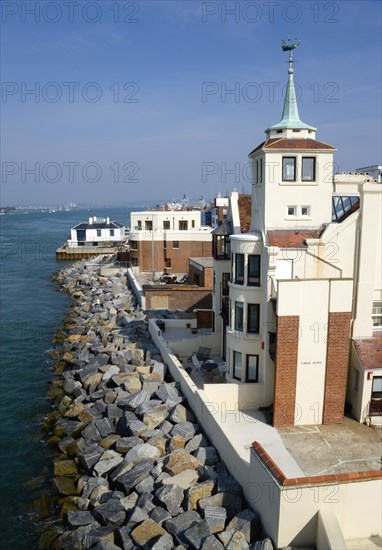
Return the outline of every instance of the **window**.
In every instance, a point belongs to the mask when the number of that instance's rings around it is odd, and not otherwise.
[[[110,229],[110,236],[114,236],[114,229]]]
[[[372,388],[372,396],[370,396],[374,399],[378,399],[382,398],[382,376],[375,376],[373,377]]]
[[[138,245],[137,241],[130,241],[130,250],[132,250],[137,251],[138,249]]]
[[[301,176],[302,181],[315,181],[315,158],[313,157],[303,157],[302,160],[302,178]]]
[[[169,230],[170,228],[170,221],[166,220],[164,220],[163,223],[163,229],[165,230]]]
[[[151,224],[153,224],[152,220],[146,220],[145,223],[145,230],[148,231],[152,231],[153,225]]]
[[[96,230],[97,237],[101,237],[101,230],[99,229]]]
[[[235,254],[235,272],[234,281],[236,284],[240,284],[243,285],[244,283],[244,254]]]
[[[301,209],[301,215],[304,216],[309,216],[310,214],[310,207],[308,206],[302,206]]]
[[[195,228],[195,220],[192,220],[191,222],[192,228]]]
[[[259,332],[259,323],[260,305],[258,304],[248,304],[248,311],[247,328],[247,332],[249,333],[253,333],[258,334]]]
[[[263,166],[263,160],[262,158],[258,160],[257,159],[256,164],[255,179],[255,183],[260,183],[262,182]]]
[[[243,332],[243,320],[244,304],[241,302],[235,302],[235,330]]]
[[[171,259],[165,259],[165,268],[171,268]]]
[[[295,216],[296,212],[296,207],[294,206],[288,206],[287,209],[287,215],[290,216]]]
[[[213,235],[213,257],[216,259],[230,259],[230,243],[229,236]]]
[[[233,354],[233,378],[240,380],[242,379],[242,355],[240,352],[234,351]]]
[[[173,249],[179,249],[179,241],[173,241]]]
[[[137,226],[138,230],[142,230],[142,221],[140,220],[137,221]]]
[[[180,220],[179,223],[179,230],[187,230],[188,228],[188,221]]]
[[[248,258],[248,285],[251,286],[260,286],[260,255],[249,255]]]
[[[258,382],[258,364],[259,356],[257,355],[247,355],[246,360],[247,365],[246,366],[246,382]]]
[[[296,158],[294,157],[283,157],[282,160],[282,180],[285,181],[295,181],[296,179]]]
[[[138,267],[139,263],[138,265],[138,258],[131,258],[131,263],[132,267]]]
[[[376,329],[381,329],[382,327],[382,301],[376,301],[373,303],[372,314],[373,328]]]

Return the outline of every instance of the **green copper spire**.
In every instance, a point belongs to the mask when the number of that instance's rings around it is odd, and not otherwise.
[[[288,71],[289,77],[284,103],[282,119],[279,123],[272,126],[265,131],[267,132],[271,130],[294,129],[303,129],[316,130],[316,128],[302,122],[299,116],[293,76],[294,73],[293,64],[292,50],[298,47],[299,42],[290,43],[288,38],[288,43],[282,40],[282,47],[283,51],[289,51],[289,67]]]

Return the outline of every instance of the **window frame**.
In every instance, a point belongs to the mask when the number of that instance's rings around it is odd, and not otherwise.
[[[301,181],[304,182],[315,182],[316,180],[316,157],[304,156],[303,155],[301,162]],[[313,178],[305,178],[304,175],[304,161],[308,161],[306,160],[312,160],[313,162]]]
[[[239,332],[243,332],[244,328],[244,302],[239,302],[235,301],[235,305],[234,324],[234,330]]]
[[[374,302],[373,300],[372,311],[372,316],[373,330],[382,330],[382,301],[380,300],[375,300]],[[374,319],[380,319],[379,324],[374,324]],[[381,308],[381,312],[376,312],[377,308]]]
[[[256,286],[260,287],[261,285],[261,255],[259,254],[248,254],[247,275],[247,285],[250,286]],[[250,271],[251,263],[251,259],[253,258],[257,258],[258,263],[257,268],[256,270],[258,274],[256,275],[251,275]],[[257,279],[257,282],[251,282],[251,279]]]
[[[171,247],[174,249],[179,249],[179,241],[172,241],[173,246]]]
[[[188,229],[188,220],[180,220],[179,219],[178,224],[179,231],[187,231]]]
[[[133,251],[137,251],[138,249],[138,241],[131,240],[129,243],[130,247],[130,250]]]
[[[260,304],[247,303],[247,333],[250,334],[259,334],[260,332]],[[257,316],[256,323],[253,329],[252,326],[250,323],[251,317],[250,311],[253,307],[257,313]]]
[[[242,357],[242,353],[238,351],[233,350],[233,359],[232,363],[233,363],[232,377],[237,380],[241,381],[242,380],[243,366]],[[237,376],[236,372],[237,366],[239,366],[239,368],[240,376]],[[240,358],[239,365],[238,365],[237,358]]]
[[[168,220],[163,220],[163,230],[170,230],[171,228],[171,222]],[[166,224],[166,228],[165,226]]]
[[[245,271],[245,255],[241,253],[235,253],[234,268],[234,283],[240,285],[244,285]],[[242,276],[238,277],[238,266],[242,268]],[[238,261],[240,258],[240,266]],[[242,266],[241,264],[242,261]]]
[[[96,235],[97,237],[101,237],[102,235],[102,231],[101,229],[97,229],[96,231]]]
[[[296,157],[288,156],[283,156],[282,159],[282,181],[285,182],[295,182],[296,180]],[[287,164],[285,164],[285,161],[289,160],[288,161],[292,160],[293,162],[293,178],[287,178],[286,175],[286,168]]]
[[[301,206],[301,216],[306,217],[310,217],[310,213],[311,207],[308,205],[305,205]],[[304,214],[303,211],[303,209],[306,209],[307,211],[308,212]]]
[[[115,235],[115,231],[114,229],[110,229],[109,231],[110,237],[114,237]]]
[[[246,357],[246,365],[245,378],[245,382],[250,383],[258,383],[259,375],[259,355],[257,354],[247,354]],[[256,367],[255,365],[256,371],[256,375],[255,379],[250,378],[249,375],[249,358],[251,357],[255,357],[256,359]]]

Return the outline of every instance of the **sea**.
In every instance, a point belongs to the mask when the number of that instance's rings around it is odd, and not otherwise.
[[[46,396],[49,382],[53,376],[49,354],[52,349],[52,338],[62,323],[69,304],[69,298],[51,279],[53,274],[69,262],[56,261],[55,250],[67,240],[72,226],[86,220],[89,216],[108,217],[130,227],[130,212],[141,208],[113,208],[63,211],[19,210],[15,213],[0,215],[0,343],[1,347],[0,364],[0,496],[0,548],[6,550],[32,550],[38,546],[33,517],[30,511],[30,504],[43,493],[49,492],[52,475],[52,451],[46,441],[46,436],[42,430],[43,416],[53,408]]]

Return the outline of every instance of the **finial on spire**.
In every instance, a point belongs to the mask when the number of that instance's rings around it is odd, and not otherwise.
[[[286,43],[283,39],[282,42],[282,50],[285,51],[289,51],[289,68],[288,72],[289,74],[293,74],[293,60],[292,51],[298,47],[301,41],[296,38],[294,42],[291,42],[290,36],[289,38],[288,36],[288,40]]]

